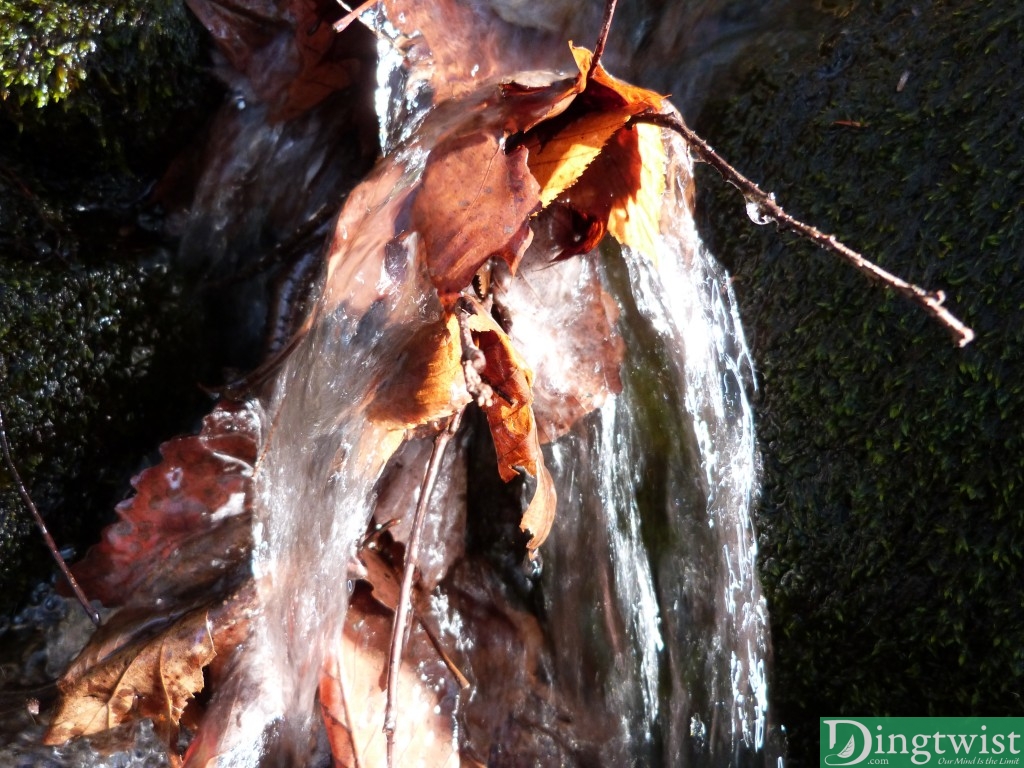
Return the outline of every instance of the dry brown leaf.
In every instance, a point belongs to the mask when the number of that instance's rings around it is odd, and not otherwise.
[[[411,212],[412,222],[422,238],[427,269],[433,284],[442,298],[454,295],[468,286],[478,270],[492,255],[503,259],[513,271],[532,238],[528,217],[539,208],[539,187],[528,169],[526,150],[522,148],[506,153],[497,135],[484,131],[454,137],[440,143],[430,154]]]
[[[78,677],[66,676],[60,682],[62,698],[44,740],[48,744],[60,744],[74,737],[97,733],[114,727],[130,719],[151,718],[157,733],[169,744],[175,735],[183,712],[190,699],[203,688],[203,669],[216,655],[207,611],[197,610],[180,619],[153,638],[132,643],[88,669]]]
[[[423,522],[421,541],[431,545],[421,548],[417,561],[417,583],[424,592],[430,592],[443,578],[453,563],[462,557],[465,551],[467,476],[467,458],[463,441],[453,441],[445,451],[442,462]],[[378,481],[374,519],[376,526],[387,526],[388,535],[397,543],[408,548],[417,505],[435,443],[434,437],[414,437],[405,441],[392,458]],[[371,574],[370,581],[374,584],[376,597],[377,580]]]

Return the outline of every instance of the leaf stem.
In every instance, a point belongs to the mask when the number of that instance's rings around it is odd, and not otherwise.
[[[38,528],[42,535],[47,546],[78,601],[83,607],[89,617],[96,626],[100,626],[100,616],[93,608],[68,567],[48,529],[40,513],[32,500],[17,470],[12,458],[3,420],[2,410],[0,410],[0,444],[6,465],[13,478],[24,503],[32,515]]]
[[[403,654],[411,628],[410,622],[412,586],[419,553],[422,530],[430,497],[434,489],[446,447],[458,430],[464,409],[451,417],[445,429],[437,434],[420,489],[420,493],[406,550],[402,582],[392,630],[387,681],[387,691],[384,730],[387,741],[387,764],[389,768],[394,767],[394,735],[397,717],[396,711],[399,677]]]
[[[840,256],[869,278],[882,281],[904,296],[921,305],[934,317],[947,326],[959,346],[964,347],[974,339],[975,332],[944,307],[945,297],[944,291],[928,291],[889,272],[842,243],[833,235],[825,233],[791,216],[776,202],[774,194],[766,193],[755,183],[743,175],[719,155],[695,132],[676,115],[650,112],[644,112],[631,119],[629,123],[650,123],[676,132],[685,140],[697,159],[713,167],[727,181],[740,190],[747,202],[748,212],[756,223],[765,223],[769,220],[774,220],[780,230],[792,230],[822,247]]]

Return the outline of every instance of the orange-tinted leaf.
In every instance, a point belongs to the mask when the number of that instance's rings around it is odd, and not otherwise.
[[[484,408],[495,447],[499,474],[507,482],[524,473],[531,477],[536,486],[520,527],[532,536],[526,547],[534,551],[546,539],[554,519],[557,501],[552,481],[544,463],[532,407],[533,399],[532,389],[533,375],[525,361],[513,346],[510,339],[487,313],[479,311],[469,319],[474,341],[484,354],[486,365],[480,376],[494,391],[495,396],[490,404]]]
[[[532,236],[528,218],[539,206],[539,188],[526,165],[526,152],[522,147],[506,154],[498,138],[487,132],[477,132],[444,141],[431,152],[412,209],[412,223],[422,238],[427,270],[434,285],[442,297],[454,294],[469,285],[475,273],[492,255],[503,259],[514,271]]]
[[[620,129],[607,144],[604,150],[574,185],[564,193],[560,200],[582,212],[585,216],[608,221],[608,231],[621,242],[636,249],[652,260],[656,259],[662,197],[665,189],[665,154],[660,127],[638,125],[631,128]]]
[[[402,429],[423,425],[461,410],[471,399],[467,391],[461,360],[462,352],[457,321],[453,315],[448,315],[444,321],[419,328],[404,341],[394,355],[395,365],[390,369],[388,377],[380,383],[369,409],[369,416],[376,421]]]
[[[640,169],[640,177],[635,192],[618,196],[609,214],[608,230],[620,243],[636,250],[653,262],[657,262],[657,243],[660,231],[660,217],[666,177],[666,156],[662,128],[648,124],[638,124],[632,128],[636,135]]]
[[[206,610],[198,610],[179,620],[151,639],[133,642],[75,676],[77,665],[60,683],[63,696],[45,738],[46,744],[60,744],[73,737],[97,733],[114,727],[130,719],[151,718],[158,733],[169,743],[175,735],[183,710],[190,699],[203,688],[203,669],[215,656],[214,643]]]
[[[593,54],[587,49],[569,45],[580,72],[573,87],[582,88],[567,107],[562,106],[571,91],[521,89],[536,101],[545,96],[554,102],[545,119],[535,122],[517,142],[529,150],[528,164],[540,186],[539,199],[545,208],[557,200],[588,222],[587,246],[604,234],[602,222],[617,239],[654,258],[664,180],[665,161],[660,132],[643,125],[630,129],[629,119],[644,112],[660,112],[664,107],[664,98],[654,92],[631,85],[609,75],[600,64],[593,66]],[[580,252],[569,248],[567,255]]]
[[[623,127],[632,114],[627,106],[619,108],[585,113],[567,125],[545,142],[538,134],[525,144],[529,152],[529,166],[540,187],[540,202],[545,207],[579,178],[590,164],[596,159],[614,133]]]

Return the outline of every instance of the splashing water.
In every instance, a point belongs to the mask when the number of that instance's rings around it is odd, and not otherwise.
[[[701,244],[686,204],[685,186],[692,177],[685,148],[674,146],[675,168],[663,215],[661,252],[656,266],[633,253],[625,253],[626,276],[620,264],[607,263],[605,278],[624,305],[623,326],[628,348],[623,393],[607,403],[589,423],[552,447],[550,465],[558,483],[559,515],[546,557],[552,636],[566,643],[556,651],[563,670],[594,663],[588,656],[606,648],[606,658],[598,660],[605,697],[621,716],[617,743],[621,764],[709,765],[766,763],[768,632],[766,608],[755,571],[756,543],[750,516],[759,478],[752,414],[744,389],[752,383],[751,362],[726,274]]]

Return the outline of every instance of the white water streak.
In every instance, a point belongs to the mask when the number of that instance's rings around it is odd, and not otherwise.
[[[756,573],[757,546],[750,513],[759,481],[752,410],[744,388],[752,382],[752,363],[738,319],[737,304],[725,273],[705,249],[686,207],[684,183],[692,177],[692,165],[681,142],[673,138],[677,168],[671,175],[663,219],[661,256],[656,266],[633,252],[628,259],[632,289],[640,308],[663,338],[678,369],[686,411],[690,415],[704,475],[707,521],[719,543],[717,637],[729,658],[716,679],[710,681],[718,703],[729,706],[733,737],[758,750],[764,745],[767,703],[766,662],[768,647],[767,611]]]
[[[646,728],[645,738],[651,739],[651,727],[657,718],[659,709],[659,655],[664,646],[659,627],[660,617],[651,568],[641,536],[640,517],[636,494],[637,479],[631,475],[636,462],[631,450],[632,440],[624,438],[617,414],[621,401],[615,397],[601,409],[600,458],[600,493],[604,508],[605,524],[609,526],[611,556],[616,576],[617,597],[624,616],[629,617],[629,629],[640,657],[640,668]]]

